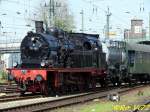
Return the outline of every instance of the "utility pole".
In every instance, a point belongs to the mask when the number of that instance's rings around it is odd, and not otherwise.
[[[55,8],[55,4],[54,0],[50,0],[49,3],[49,26],[52,26],[54,24],[52,23],[54,19]]]
[[[149,13],[149,40],[150,38],[150,11]]]
[[[82,8],[82,11],[80,13],[82,17],[81,30],[83,34],[84,31],[84,12]]]
[[[0,20],[0,22],[0,34],[1,36],[1,31],[2,25]]]
[[[108,38],[109,40],[109,32],[110,20],[110,16],[112,15],[109,10],[109,6],[106,13],[106,29],[105,38]]]

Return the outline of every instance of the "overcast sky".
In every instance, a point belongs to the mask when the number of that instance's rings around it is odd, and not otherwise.
[[[80,13],[83,8],[84,14],[84,24],[85,32],[92,33],[98,33],[102,36],[104,36],[104,27],[106,23],[106,15],[107,7],[109,7],[110,11],[112,14],[110,18],[110,21],[111,31],[116,31],[120,36],[120,33],[124,34],[123,33],[124,28],[130,28],[130,21],[132,18],[143,19],[144,21],[144,27],[148,27],[148,18],[149,20],[148,14],[150,11],[150,0],[68,0],[68,1],[70,12],[74,17],[76,27],[76,31],[79,32],[81,29],[81,23],[82,23],[81,19],[81,15]],[[34,26],[33,22],[29,20],[34,19],[35,13],[36,12],[37,14],[37,9],[41,1],[42,0],[1,0],[0,5],[0,18],[1,24],[3,27],[0,31],[1,31],[1,35],[6,35],[6,34],[2,32],[7,32],[7,38],[23,38],[23,35],[28,31],[34,28],[29,26]]]

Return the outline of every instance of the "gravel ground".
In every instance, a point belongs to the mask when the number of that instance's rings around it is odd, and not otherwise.
[[[134,106],[133,105],[137,106],[135,105],[144,104],[142,103],[146,100],[150,100],[150,86],[146,86],[146,87],[134,90],[129,92],[129,93],[122,96],[121,95],[121,100],[118,102],[112,102],[107,100],[107,98],[100,99],[96,99],[92,101],[80,104],[75,105],[62,108],[58,108],[54,110],[49,111],[51,112],[130,112],[126,110],[127,111],[114,111],[114,106],[119,105],[119,106],[122,105],[128,106],[130,105]],[[146,111],[149,112],[150,112],[150,110]],[[146,112],[145,110],[144,112]]]
[[[33,104],[34,103],[38,103],[46,101],[52,101],[58,99],[63,99],[65,97],[65,98],[68,97],[73,97],[74,96],[86,94],[87,93],[80,93],[82,94],[77,94],[66,96],[56,97],[46,97],[38,98],[30,99],[15,101],[6,102],[2,103],[4,102],[0,103],[0,109],[10,108],[13,107],[17,107],[25,105]]]

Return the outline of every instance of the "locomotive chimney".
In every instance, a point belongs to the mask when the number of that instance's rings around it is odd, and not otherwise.
[[[36,34],[37,33],[43,33],[44,31],[43,25],[43,21],[35,21]]]

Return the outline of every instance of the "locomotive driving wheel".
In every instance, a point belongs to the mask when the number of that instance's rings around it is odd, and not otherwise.
[[[46,84],[47,83],[42,82],[40,83],[41,93],[47,96],[49,95],[48,88]]]

